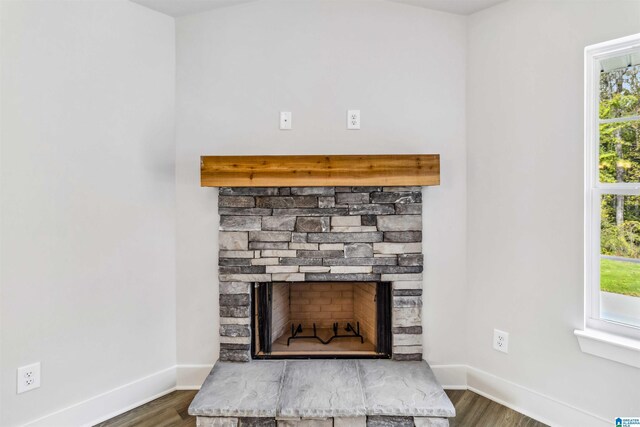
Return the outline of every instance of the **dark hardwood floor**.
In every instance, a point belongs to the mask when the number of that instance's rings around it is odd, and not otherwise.
[[[456,418],[450,420],[451,427],[463,427],[545,427],[545,425],[470,391],[451,390],[446,392],[454,404],[457,414]],[[188,406],[195,395],[197,391],[176,391],[97,425],[101,427],[165,427],[194,427],[196,423],[194,417],[190,417],[187,413]]]

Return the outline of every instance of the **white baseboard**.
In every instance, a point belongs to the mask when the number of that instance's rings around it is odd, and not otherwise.
[[[212,363],[198,365],[181,365],[173,366],[132,382],[113,389],[25,424],[31,427],[42,427],[56,425],[90,426],[114,417],[175,390],[198,390],[213,367]],[[612,420],[608,420],[523,386],[514,383],[473,367],[459,365],[432,365],[435,376],[445,389],[467,389],[514,410],[551,426],[568,427],[577,425],[594,426],[612,426]]]
[[[176,389],[176,367],[172,366],[165,369],[113,389],[26,423],[25,426],[34,427],[59,426],[91,426],[114,417],[162,396]]]
[[[609,426],[613,425],[613,420],[607,420],[599,416],[523,386],[501,378],[479,369],[467,365],[467,377],[468,389],[489,399],[548,425],[553,426],[595,426]]]
[[[177,365],[176,373],[177,381],[176,390],[199,390],[205,379],[213,368],[213,364],[196,364],[192,365]]]
[[[436,378],[445,390],[467,390],[467,366],[458,364],[456,365],[435,365],[430,364],[430,366],[436,377]]]

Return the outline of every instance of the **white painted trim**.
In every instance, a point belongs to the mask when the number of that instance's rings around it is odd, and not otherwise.
[[[185,364],[176,366],[176,390],[199,390],[205,379],[209,374],[213,367],[213,364]]]
[[[429,364],[437,379],[444,389],[449,390],[467,390],[467,366],[462,364],[440,365],[428,363]]]
[[[578,340],[582,352],[590,354],[634,367],[640,368],[640,341],[633,339],[624,337],[617,335],[595,330],[585,329],[587,330],[575,330],[574,333]]]
[[[27,426],[41,426],[64,425],[90,426],[114,417],[176,390],[198,390],[213,366],[212,364],[187,364],[173,366],[52,413],[25,424]],[[611,421],[536,391],[501,378],[482,370],[461,364],[441,365],[430,365],[438,381],[448,390],[470,390],[489,399],[551,426],[572,426],[576,425],[603,426],[611,426]]]
[[[624,53],[638,50],[640,46],[640,33],[634,35],[589,46],[584,49],[584,172],[584,277],[584,329],[598,329],[609,333],[640,338],[640,332],[637,328],[603,319],[601,315],[600,269],[601,249],[600,234],[601,222],[600,201],[602,195],[611,194],[637,195],[640,190],[638,183],[600,183],[599,178],[599,124],[634,120],[637,116],[601,120],[598,115],[599,107],[599,92],[600,60],[620,55]]]
[[[176,380],[176,365],[170,367],[123,385],[117,387],[72,405],[26,423],[25,426],[91,426],[114,417],[169,393],[175,390]]]
[[[548,425],[561,427],[566,426],[586,425],[595,427],[612,425],[612,420],[608,420],[577,407],[531,389],[501,378],[479,369],[465,365],[431,365],[436,377],[445,389],[452,390],[467,389],[489,399]],[[446,381],[457,377],[458,383]]]

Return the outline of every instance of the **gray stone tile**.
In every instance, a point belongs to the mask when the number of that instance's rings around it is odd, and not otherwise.
[[[395,353],[392,357],[394,361],[421,361],[423,357],[422,358],[422,353],[414,354],[405,354],[401,352],[399,353]]]
[[[448,419],[444,418],[419,417],[415,417],[414,420],[415,427],[449,427],[449,423]]]
[[[295,226],[296,231],[301,232],[327,232],[330,228],[329,217],[298,217]]]
[[[326,273],[305,273],[307,281],[380,281],[380,274],[351,273],[336,274]]]
[[[338,205],[353,204],[368,204],[370,200],[370,196],[369,193],[337,193],[336,196],[336,202]]]
[[[318,204],[317,197],[311,196],[289,196],[269,197],[257,196],[256,201],[256,208],[317,208]]]
[[[219,250],[230,250],[234,251],[241,250],[248,250],[248,236],[247,232],[230,232],[222,231],[218,233],[219,245]]]
[[[198,416],[239,417],[275,417],[278,398],[285,362],[281,361],[253,361],[248,363],[235,363],[217,362],[189,407],[189,414]]]
[[[333,422],[333,427],[366,427],[366,418],[364,415],[359,417],[334,417]]]
[[[371,194],[371,203],[396,203],[401,204],[418,203],[422,203],[422,196],[421,192],[376,192]]]
[[[259,417],[248,417],[244,418],[239,418],[239,427],[276,427],[276,422],[275,418]]]
[[[219,294],[219,302],[220,306],[248,306],[250,302],[250,294]]]
[[[222,282],[219,286],[219,294],[249,294],[250,290],[249,283],[243,282]]]
[[[218,211],[220,216],[227,215],[231,216],[236,215],[247,215],[264,216],[271,215],[273,209],[261,208],[227,208],[219,207]]]
[[[417,326],[421,325],[421,317],[422,307],[401,307],[399,308],[393,308],[392,322],[394,327],[406,327]]]
[[[421,296],[422,294],[422,289],[394,289],[393,292],[393,296]],[[396,282],[399,283],[403,283],[401,282]]]
[[[374,273],[389,274],[401,274],[416,273],[420,273],[424,270],[422,266],[376,266],[373,270]]]
[[[262,218],[262,229],[271,231],[272,230],[293,231],[295,227],[296,220],[296,216],[271,216]]]
[[[392,215],[390,216],[379,216],[377,219],[377,226],[379,230],[384,231],[420,231],[422,228],[422,215]]]
[[[219,195],[278,195],[278,187],[221,187],[219,190]]]
[[[224,215],[220,217],[220,222],[219,229],[226,231],[240,231],[261,230],[261,217],[257,216],[226,216]]]
[[[321,208],[331,208],[335,207],[335,197],[323,196],[319,197],[318,198],[318,207]]]
[[[245,274],[258,274],[265,273],[265,266],[219,266],[219,274],[236,274],[240,273]]]
[[[314,360],[312,361],[287,361],[278,408],[278,416],[287,417],[341,417],[366,415],[362,392],[359,381],[356,362],[352,360]]]
[[[250,196],[224,196],[220,195],[218,201],[218,206],[224,208],[243,208],[247,207],[250,208],[255,207],[255,201],[254,197]]]
[[[238,418],[218,417],[197,417],[196,422],[196,427],[238,427]]]
[[[347,258],[369,258],[373,257],[373,247],[371,243],[351,243],[344,246],[344,253]]]
[[[221,266],[247,266],[251,265],[251,259],[247,258],[219,258],[218,265]]]
[[[387,192],[421,192],[422,188],[423,187],[417,186],[391,186],[387,187],[383,187],[382,191]]]
[[[271,274],[219,274],[219,280],[224,282],[228,281],[229,282],[267,282],[271,281]],[[274,252],[287,252],[285,251],[271,251]]]
[[[371,416],[367,418],[367,427],[414,427],[413,417],[391,416]]]
[[[266,242],[289,242],[291,239],[291,232],[287,231],[249,231],[249,241],[255,242],[259,241]]]
[[[349,213],[349,209],[345,208],[282,208],[278,208],[273,210],[273,215],[279,215],[302,216],[323,216],[346,215]]]
[[[261,250],[265,249],[274,250],[285,250],[289,248],[289,243],[285,241],[277,242],[265,242],[259,241],[255,242],[251,241],[249,243],[249,249]]]
[[[291,193],[294,195],[314,195],[329,196],[334,195],[335,191],[335,187],[291,187]]]
[[[250,337],[251,331],[248,325],[240,325],[224,324],[219,326],[219,331],[221,336],[234,337]]]
[[[421,214],[422,212],[422,204],[414,203],[410,204],[397,204],[396,207],[396,214]]]
[[[323,418],[321,419],[279,419],[277,422],[277,427],[333,427],[333,418]]]
[[[383,237],[383,233],[379,232],[359,232],[339,233],[341,232],[334,233],[309,233],[307,238],[308,242],[330,243],[339,242],[382,242]]]
[[[400,266],[422,266],[424,261],[423,254],[402,254],[398,256],[398,262]]]
[[[387,242],[422,242],[422,231],[388,231],[384,233],[384,241]]]
[[[396,254],[419,253],[422,251],[422,243],[399,243],[383,242],[381,243],[374,243],[374,253],[379,254]]]
[[[357,360],[365,401],[367,415],[410,416],[433,417],[455,417],[454,407],[435,377],[426,361],[404,362],[384,360]]]
[[[381,187],[367,186],[354,186],[356,187],[351,187],[351,191],[356,193],[373,192],[377,191],[381,191]]]
[[[360,205],[349,205],[349,215],[387,215],[395,213],[395,209],[393,204],[364,204]]]
[[[350,258],[328,258],[324,259],[324,265],[330,266],[339,265],[395,265],[397,261],[396,257],[388,258],[356,258],[358,259]]]

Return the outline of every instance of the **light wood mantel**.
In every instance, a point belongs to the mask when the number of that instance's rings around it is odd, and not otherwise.
[[[354,186],[431,186],[440,184],[440,159],[438,154],[408,154],[404,155],[309,155],[287,156],[201,156],[201,187],[281,187]]]

